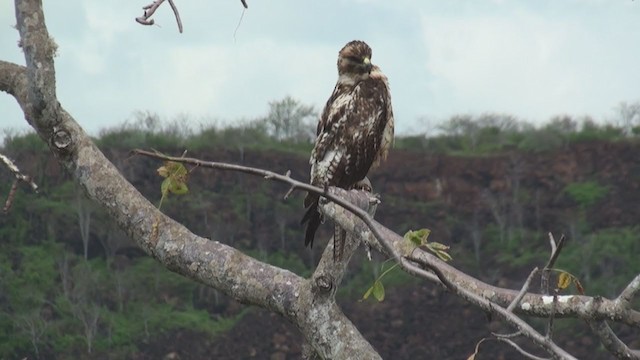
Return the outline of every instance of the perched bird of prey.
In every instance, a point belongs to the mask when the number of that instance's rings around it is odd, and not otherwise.
[[[365,178],[369,170],[385,159],[393,140],[394,124],[390,93],[387,78],[378,67],[371,63],[372,50],[364,41],[351,41],[340,50],[337,63],[338,71],[338,81],[324,108],[317,127],[317,137],[310,158],[311,171],[310,172],[311,184],[320,187],[333,186],[351,190],[357,183]],[[307,223],[305,235],[305,245],[312,245],[316,231],[322,221],[318,208],[319,195],[308,193],[304,201],[306,212],[301,223]],[[341,254],[343,244],[338,244],[337,238],[334,249],[334,257]]]

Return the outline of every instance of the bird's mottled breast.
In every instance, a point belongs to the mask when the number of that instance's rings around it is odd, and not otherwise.
[[[386,115],[386,122],[382,132],[380,146],[373,165],[374,167],[380,164],[380,162],[386,160],[389,151],[393,144],[394,136],[394,118],[390,90],[387,77],[383,74],[377,66],[374,67],[370,75],[371,80],[379,83],[384,90],[379,92],[379,96],[383,97],[382,101],[384,103]]]

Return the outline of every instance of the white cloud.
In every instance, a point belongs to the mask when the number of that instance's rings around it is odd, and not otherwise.
[[[589,113],[598,117],[608,112],[609,108],[633,92],[628,88],[629,82],[621,81],[616,89],[610,86],[611,81],[626,76],[633,76],[639,81],[637,67],[625,60],[630,50],[620,47],[621,38],[618,26],[612,24],[607,28],[591,20],[598,17],[598,12],[577,16],[548,16],[553,10],[544,12],[512,6],[508,9],[501,8],[499,17],[492,12],[483,12],[447,15],[424,13],[422,17],[424,39],[428,54],[425,65],[433,80],[430,85],[430,94],[437,99],[434,103],[437,111],[443,113],[496,111],[512,113],[529,120],[546,120],[554,114],[567,113],[578,115]],[[616,63],[629,65],[628,70],[617,68]]]
[[[179,5],[186,33],[178,34],[171,10],[165,6],[155,14],[157,26],[143,27],[133,20],[142,13],[139,4],[126,0],[103,2],[70,1],[44,2],[49,30],[59,45],[60,56],[56,59],[58,93],[62,104],[91,132],[121,122],[137,110],[151,110],[167,118],[184,113],[196,118],[211,116],[224,119],[253,118],[267,113],[268,102],[290,95],[321,108],[332,91],[336,78],[335,62],[338,50],[350,39],[365,39],[374,49],[374,60],[389,76],[399,132],[415,126],[420,115],[439,120],[460,112],[503,111],[530,120],[544,120],[556,113],[607,115],[618,102],[638,100],[640,47],[635,46],[640,28],[640,2],[618,2],[590,0],[524,2],[508,0],[415,1],[341,0],[302,3],[295,0],[250,3],[236,37],[232,37],[242,10],[239,2],[185,2]],[[15,45],[18,35],[10,26],[14,23],[12,4],[0,2],[0,59],[24,63],[21,52]],[[13,99],[0,93],[0,127],[27,125]]]
[[[500,111],[517,112],[521,108],[540,109],[533,116],[545,114],[548,106],[557,107],[555,103],[576,88],[575,74],[563,58],[570,57],[572,24],[564,23],[560,25],[540,18],[520,14],[512,17],[444,18],[423,16],[424,33],[428,56],[426,63],[427,70],[434,78],[431,88],[433,94],[439,97],[443,94],[456,100],[447,106],[458,106],[460,111]]]
[[[266,113],[268,102],[290,95],[306,103],[313,104],[325,100],[333,89],[336,77],[335,62],[335,49],[312,44],[307,46],[293,43],[279,43],[265,38],[230,46],[207,44],[164,47],[155,45],[148,55],[141,51],[131,51],[118,54],[128,65],[120,81],[121,92],[107,93],[103,96],[95,94],[90,97],[104,99],[104,103],[113,103],[112,110],[118,102],[130,104],[133,109],[150,110],[168,116],[181,113],[197,116],[208,115],[230,119],[241,117],[256,117]],[[119,71],[114,68],[106,71]]]

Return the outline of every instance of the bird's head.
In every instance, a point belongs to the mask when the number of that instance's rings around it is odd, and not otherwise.
[[[365,79],[369,74],[373,66],[371,62],[372,50],[365,42],[355,40],[348,43],[340,50],[337,64],[338,68],[338,72],[341,77],[347,77],[354,80],[359,79]]]

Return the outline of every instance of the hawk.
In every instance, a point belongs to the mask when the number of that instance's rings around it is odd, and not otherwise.
[[[364,41],[351,41],[340,50],[337,63],[338,73],[338,81],[322,112],[317,128],[317,137],[309,160],[311,167],[310,176],[312,185],[323,187],[333,186],[351,190],[359,182],[365,178],[369,170],[384,160],[393,141],[394,123],[388,80],[378,67],[371,63],[372,50]],[[305,234],[305,245],[313,245],[315,233],[322,219],[318,209],[319,195],[308,193],[303,201],[306,211],[301,223],[307,223]],[[341,254],[343,244],[339,244],[336,236],[334,251],[334,256]]]

